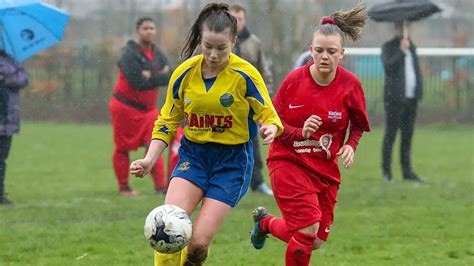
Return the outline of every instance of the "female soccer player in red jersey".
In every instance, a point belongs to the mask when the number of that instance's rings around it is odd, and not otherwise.
[[[310,51],[313,59],[304,66],[293,71],[287,75],[273,101],[275,107],[285,127],[283,134],[272,143],[268,156],[267,162],[275,198],[283,216],[279,218],[267,213],[265,208],[259,207],[254,210],[253,215],[255,226],[251,234],[251,241],[256,249],[262,248],[268,233],[288,243],[286,251],[286,265],[309,265],[312,250],[318,249],[328,238],[341,177],[338,166],[338,158],[341,157],[344,167],[348,168],[352,166],[356,147],[363,132],[370,130],[366,109],[364,93],[359,80],[355,75],[338,65],[344,54],[343,44],[346,36],[355,41],[361,38],[361,31],[367,20],[366,7],[359,3],[348,12],[336,12],[322,20],[315,30]],[[345,138],[348,127],[350,133],[346,142]]]

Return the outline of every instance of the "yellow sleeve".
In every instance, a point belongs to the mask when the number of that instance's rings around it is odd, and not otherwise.
[[[167,92],[166,99],[165,103],[161,110],[158,118],[155,122],[153,131],[152,135],[152,139],[158,139],[163,141],[168,145],[176,133],[177,128],[181,123],[183,119],[184,114],[183,109],[183,103],[182,94],[183,82],[187,74],[192,67],[185,68],[183,69],[182,65],[173,72],[173,73],[170,79]]]
[[[249,104],[255,113],[253,120],[258,124],[259,121],[266,125],[272,124],[276,125],[278,129],[277,136],[281,135],[283,131],[283,126],[273,105],[262,77],[258,71],[254,69],[251,69],[248,71],[249,75],[247,76],[244,75],[247,85],[247,89],[246,98]]]

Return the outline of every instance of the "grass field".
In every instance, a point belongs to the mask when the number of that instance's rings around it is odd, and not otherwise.
[[[132,180],[132,186],[143,193],[137,198],[125,198],[118,195],[111,165],[112,140],[110,125],[66,125],[25,123],[21,134],[15,137],[8,162],[6,188],[10,198],[16,202],[14,206],[0,207],[0,265],[152,265],[152,252],[143,236],[143,224],[146,213],[163,202],[163,196],[154,195],[151,179]],[[392,184],[383,183],[380,177],[380,146],[382,130],[377,129],[364,137],[359,147],[353,169],[343,172],[343,183],[340,191],[335,220],[328,243],[312,256],[312,265],[474,265],[474,127],[431,126],[417,129],[414,141],[414,166],[419,174],[426,177],[427,184],[415,184],[401,181],[398,161],[393,169],[397,181]],[[274,198],[249,192],[228,219],[213,243],[207,265],[283,265],[285,245],[271,237],[263,250],[257,251],[250,246],[248,234],[252,226],[250,212],[257,205],[267,206],[273,213],[278,212]],[[137,158],[143,151],[132,155]]]

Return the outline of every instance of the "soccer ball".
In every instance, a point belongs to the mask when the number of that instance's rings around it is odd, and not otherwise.
[[[170,254],[175,253],[183,249],[188,244],[191,239],[192,233],[192,223],[187,214],[184,210],[174,205],[162,205],[152,210],[148,215],[145,221],[144,230],[144,234],[153,249],[161,253]]]

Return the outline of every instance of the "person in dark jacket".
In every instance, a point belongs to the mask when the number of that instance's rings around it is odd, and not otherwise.
[[[6,162],[10,149],[13,135],[19,132],[20,118],[20,114],[19,91],[28,85],[28,74],[26,70],[20,66],[18,64],[15,60],[2,49],[0,49],[0,205],[9,204],[13,203],[6,197],[4,186]]]
[[[264,53],[260,39],[254,34],[250,32],[246,25],[246,10],[242,5],[235,4],[230,7],[230,14],[236,18],[237,22],[237,26],[238,36],[236,44],[234,48],[234,53],[254,66],[260,73],[264,79],[267,88],[270,95],[273,95],[273,75],[271,71],[267,60]],[[253,144],[254,164],[251,183],[251,187],[252,191],[257,191],[269,195],[273,195],[272,191],[264,181],[262,170],[263,170],[263,163],[258,136],[252,140]]]
[[[401,133],[401,138],[400,157],[403,175],[404,180],[415,181],[422,181],[413,171],[411,163],[411,148],[418,103],[422,99],[423,85],[422,74],[420,70],[419,61],[416,51],[416,47],[408,37],[403,35],[403,23],[396,23],[397,36],[385,43],[382,48],[382,61],[385,73],[384,90],[384,104],[386,115],[385,123],[386,123],[382,152],[382,164],[383,176],[386,181],[392,181],[393,177],[391,169],[392,153],[392,149],[398,129]]]
[[[138,192],[130,188],[128,180],[130,159],[128,153],[141,147],[147,147],[151,141],[151,135],[154,123],[159,113],[157,108],[158,86],[167,86],[171,74],[166,56],[153,42],[156,35],[155,24],[151,18],[144,17],[139,19],[136,24],[136,40],[130,40],[123,49],[118,64],[119,69],[118,78],[109,106],[111,113],[115,148],[113,154],[113,165],[119,187],[120,194],[126,196],[137,196]],[[165,172],[163,158],[159,159],[154,167],[152,173],[156,192],[162,192],[166,191]]]

